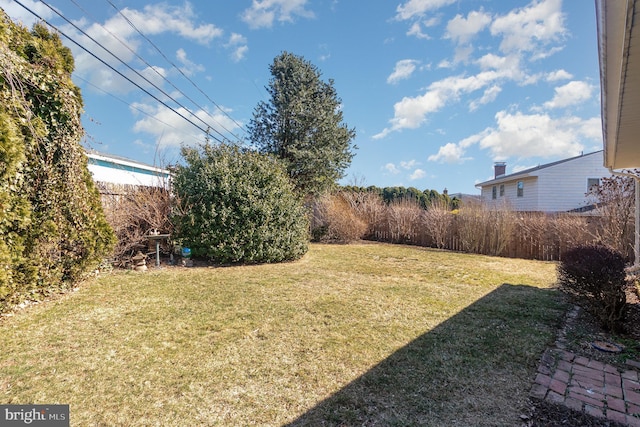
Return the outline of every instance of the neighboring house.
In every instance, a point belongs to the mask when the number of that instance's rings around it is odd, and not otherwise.
[[[612,176],[611,172],[603,166],[603,150],[547,164],[541,165],[512,174],[506,175],[506,163],[495,163],[495,179],[475,185],[481,189],[481,196],[483,201],[491,206],[507,205],[517,211],[546,212],[556,212],[577,211],[587,208],[591,203],[586,196],[591,187],[600,184],[602,178]]]
[[[166,186],[171,175],[169,170],[146,164],[129,159],[108,154],[92,151],[88,151],[88,169],[92,174],[95,182],[101,187],[105,185],[126,186],[162,187]]]

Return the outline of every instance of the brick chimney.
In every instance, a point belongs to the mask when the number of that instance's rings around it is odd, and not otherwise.
[[[494,165],[494,178],[497,178],[506,174],[506,163],[504,162],[495,162]]]

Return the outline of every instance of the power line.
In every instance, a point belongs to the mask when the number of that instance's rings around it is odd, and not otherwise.
[[[209,134],[211,129],[221,136],[225,141],[227,138],[223,134],[211,126],[192,112],[185,106],[152,82],[104,46],[51,6],[42,0],[39,1],[60,17],[118,61],[134,73],[169,99],[185,110],[206,126],[206,130],[198,126],[182,114],[158,98],[154,96],[154,98],[173,111],[181,117],[200,129],[200,130],[209,135],[219,142],[223,142]],[[92,56],[129,81],[144,91],[148,94],[150,93],[137,84],[103,60],[94,54],[51,24],[45,20],[43,21],[54,28],[75,44],[80,47]],[[18,4],[39,18],[42,19],[29,9],[16,0]]]
[[[95,54],[52,24],[18,0],[14,0],[17,4],[37,18],[54,29],[74,44],[130,83],[138,88],[165,107],[198,129],[206,135],[221,143],[224,142],[210,134],[211,127],[185,107],[178,103],[183,108],[193,116],[203,122],[208,128],[204,129],[176,109],[170,106],[164,101],[157,96],[153,94]],[[77,28],[75,25],[61,15],[53,8],[41,0],[42,3],[58,15]],[[162,90],[158,88],[141,75],[135,70],[131,69],[134,73],[149,83],[154,87],[162,92]],[[110,52],[94,40],[94,42],[121,62],[125,63]],[[77,29],[91,39],[93,39],[82,31],[83,30]],[[177,103],[171,96],[168,97]],[[226,139],[223,135],[216,131],[218,133]]]
[[[99,23],[93,16],[74,0],[70,0],[75,6],[92,19],[103,29],[128,50],[152,70],[161,78],[199,109],[204,112],[221,128],[237,139],[239,139],[233,132],[228,129],[221,123],[203,107],[201,106],[162,74],[152,65],[115,34],[107,28]],[[176,69],[192,84],[203,94],[207,95],[173,63],[139,30],[120,12],[119,12],[124,19],[144,38]],[[219,110],[235,123],[241,129],[243,127],[219,107],[214,101],[207,97]],[[111,4],[114,8],[116,7],[112,4]]]
[[[89,81],[80,76],[76,73],[73,73],[74,77],[80,80],[86,84],[93,87],[95,89],[100,91],[124,104],[159,123],[176,130],[181,130],[176,127],[166,122],[161,120],[145,111],[126,101],[105,90],[101,88]],[[197,138],[196,135],[191,135],[192,137]]]
[[[234,119],[222,108],[213,100],[190,78],[165,55],[147,36],[143,33],[115,6],[111,0],[106,0],[128,24],[156,50],[167,62],[171,65],[205,97],[207,98],[207,100],[216,106],[216,108],[231,120],[241,129],[246,132],[243,126]]]

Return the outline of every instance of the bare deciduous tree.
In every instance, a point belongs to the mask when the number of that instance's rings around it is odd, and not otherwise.
[[[596,232],[599,242],[613,248],[629,257],[633,256],[634,211],[635,207],[635,180],[629,176],[614,176],[609,178],[603,178],[600,185],[593,187],[588,194],[597,203],[601,219],[601,223]],[[635,171],[636,176],[639,171]]]

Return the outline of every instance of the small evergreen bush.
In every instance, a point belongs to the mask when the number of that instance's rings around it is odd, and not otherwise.
[[[582,245],[568,250],[558,268],[559,286],[566,292],[579,304],[598,319],[605,330],[618,332],[622,330],[626,306],[626,288],[625,259],[621,253],[609,247],[601,245]]]
[[[207,144],[199,148],[183,148],[182,153],[187,165],[178,167],[173,182],[173,189],[177,203],[173,217],[174,233],[177,242],[190,248],[193,257],[205,257],[217,263],[255,263],[276,262],[298,259],[307,252],[309,237],[309,223],[301,198],[294,193],[294,188],[281,162],[274,157],[224,144],[214,146]]]

